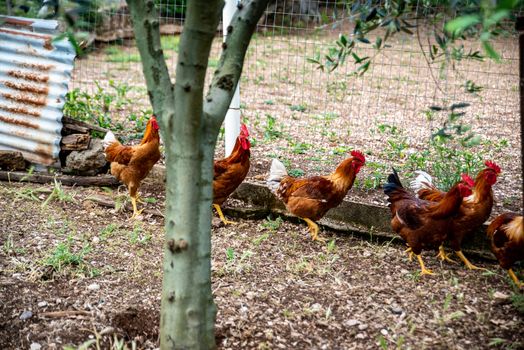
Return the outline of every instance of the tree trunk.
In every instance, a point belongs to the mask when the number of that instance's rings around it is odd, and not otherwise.
[[[160,340],[161,349],[211,349],[215,347],[214,325],[216,314],[216,307],[213,301],[211,286],[211,214],[213,170],[213,159],[216,139],[240,76],[246,51],[258,20],[266,7],[268,0],[254,0],[241,2],[229,28],[229,34],[217,69],[204,105],[203,94],[207,64],[212,42],[216,35],[224,1],[188,0],[185,23],[180,42],[175,85],[171,85],[160,43],[158,16],[153,0],[128,0],[137,44],[141,55],[148,91],[155,113],[161,121],[161,130],[166,152],[166,243],[163,267],[164,274],[161,307]]]

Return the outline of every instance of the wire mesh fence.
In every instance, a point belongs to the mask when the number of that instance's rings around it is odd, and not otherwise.
[[[308,59],[327,55],[341,34],[351,33],[354,25],[350,16],[351,2],[299,0],[279,0],[271,2],[260,22],[247,54],[240,87],[242,113],[254,130],[254,136],[259,139],[258,150],[268,156],[283,156],[290,153],[301,158],[303,171],[318,171],[329,163],[318,165],[315,160],[327,154],[336,156],[340,147],[364,149],[374,162],[393,163],[394,154],[379,151],[387,147],[400,147],[397,157],[426,148],[429,138],[449,119],[449,105],[467,102],[461,121],[488,142],[479,151],[486,152],[486,157],[501,156],[499,163],[512,174],[507,177],[505,187],[514,189],[514,196],[522,198],[520,153],[521,145],[520,134],[518,58],[518,34],[511,29],[493,39],[493,46],[501,56],[501,61],[456,59],[448,61],[430,58],[431,47],[437,43],[435,28],[446,19],[439,10],[420,1],[411,13],[410,22],[416,24],[412,34],[400,32],[388,40],[388,46],[378,53],[370,44],[358,43],[358,56],[372,57],[373,61],[365,75],[354,74],[357,66],[349,60],[332,72],[320,69]],[[92,96],[102,91],[109,91],[123,99],[111,112],[113,118],[121,117],[122,123],[129,123],[129,117],[150,109],[138,51],[134,43],[130,17],[124,0],[103,1],[84,18],[93,28],[86,54],[77,60],[71,86]],[[180,34],[183,26],[186,2],[182,0],[156,0],[161,22],[162,42],[170,73],[174,76]],[[217,34],[209,61],[208,80],[213,73],[221,51],[221,28],[217,28]],[[463,52],[483,52],[477,40],[463,40]],[[273,130],[285,136],[279,139],[267,137]],[[372,41],[384,31],[378,30],[368,38]],[[460,56],[460,51],[449,54]]]

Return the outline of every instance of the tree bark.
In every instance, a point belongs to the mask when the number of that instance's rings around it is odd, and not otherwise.
[[[171,84],[161,48],[157,12],[152,1],[128,0],[137,43],[142,59],[144,73],[153,109],[161,121],[161,130],[166,152],[166,246],[164,250],[164,274],[161,307],[160,340],[161,349],[211,349],[215,347],[214,326],[217,308],[213,302],[211,284],[211,214],[213,170],[213,159],[216,139],[240,76],[246,51],[257,22],[266,7],[268,0],[242,1],[233,19],[219,65],[216,71],[204,107],[203,94],[207,65],[212,42],[215,37],[223,5],[222,0],[188,0],[185,23],[180,42],[175,85]]]

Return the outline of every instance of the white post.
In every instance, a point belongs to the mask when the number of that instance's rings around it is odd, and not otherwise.
[[[240,81],[235,92],[228,111],[225,118],[225,156],[227,157],[232,151],[238,135],[240,131],[240,98],[239,89]],[[227,29],[236,10],[238,2],[238,0],[226,0],[223,10],[223,40],[226,41]]]

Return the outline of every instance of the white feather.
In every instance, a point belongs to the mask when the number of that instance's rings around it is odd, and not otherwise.
[[[419,170],[418,170],[414,173],[418,175],[415,179],[410,182],[410,186],[412,190],[416,193],[421,189],[430,189],[432,184],[433,184],[431,175],[423,171]]]
[[[273,159],[270,169],[270,172],[268,177],[266,181],[268,187],[271,191],[275,192],[278,188],[283,177],[287,175],[288,175],[287,171],[283,163],[281,162],[277,159]]]
[[[114,134],[110,131],[108,131],[105,136],[103,140],[103,145],[105,151],[109,145],[117,140]]]

